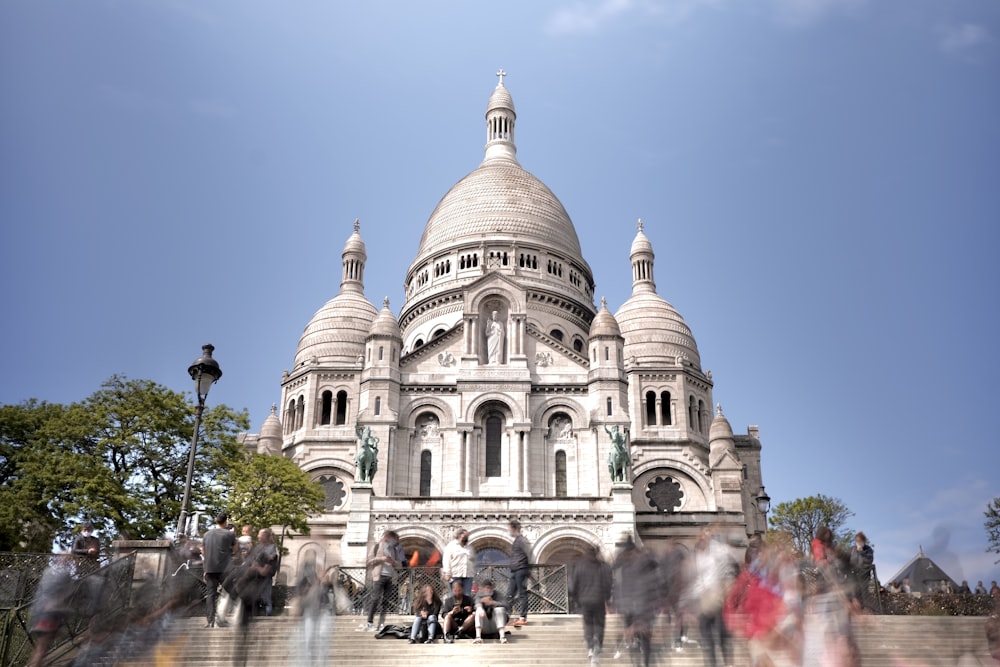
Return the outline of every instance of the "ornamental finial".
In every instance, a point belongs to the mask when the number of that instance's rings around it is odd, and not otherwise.
[[[387,296],[384,297],[384,302],[383,307],[385,308],[389,308],[389,297]]]
[[[503,79],[507,74],[501,67],[496,74],[499,78],[499,81],[498,86],[503,86],[504,84]]]
[[[641,218],[639,218],[637,224],[638,231],[641,232],[643,231],[643,222]]]
[[[606,309],[607,308],[607,304],[606,297],[603,297],[602,295],[601,304],[602,309]]]
[[[355,232],[359,232],[360,227],[360,223],[358,218],[356,218],[353,224],[353,227]]]

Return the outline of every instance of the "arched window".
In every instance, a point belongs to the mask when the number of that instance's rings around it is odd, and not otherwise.
[[[446,330],[442,328],[443,329],[437,329],[433,334],[432,338],[438,338],[446,333]]]
[[[604,349],[605,353],[605,361],[609,361],[610,359],[609,347],[607,346],[606,345]]]
[[[564,338],[564,335],[562,331],[558,329],[552,329],[550,332],[550,336],[556,340],[562,342]]]
[[[337,393],[336,413],[335,420],[335,425],[342,425],[346,424],[347,410],[347,393],[343,390]]]
[[[423,339],[419,338],[414,342],[414,350],[418,349],[424,345],[424,343]]]
[[[655,426],[657,422],[656,419],[656,394],[652,391],[647,391],[645,395],[645,404],[646,426]]]
[[[692,396],[690,396],[688,406],[688,429],[695,429],[697,425],[697,419],[695,413],[696,409],[695,402],[695,398]]]
[[[304,424],[304,397],[300,396],[297,403],[296,410],[296,429],[300,429]]]
[[[555,456],[555,497],[567,497],[567,472],[566,453],[562,450],[558,450]]]
[[[378,351],[378,361],[382,361],[384,357],[384,348],[383,346],[379,346]]]
[[[700,433],[705,433],[705,416],[704,401],[700,400],[698,402],[698,429]]]
[[[672,425],[671,410],[671,396],[669,391],[663,391],[660,396],[661,404],[660,409],[661,419],[660,421],[661,425]]]
[[[284,426],[286,434],[295,431],[295,416],[296,412],[295,403],[295,399],[290,399],[286,412],[286,418]]]
[[[333,395],[331,391],[327,390],[322,393],[321,410],[321,419],[320,421],[321,425],[329,425],[331,421],[332,411]]]
[[[376,416],[381,414],[381,397],[375,397],[374,413]]]
[[[502,421],[500,417],[495,415],[491,415],[486,420],[486,447],[485,451],[486,477],[500,477],[502,468],[501,462],[502,442]]]
[[[612,416],[613,414],[613,403],[611,397],[607,398],[606,406],[606,410],[607,416]]]
[[[584,345],[582,339],[576,338],[573,341],[573,348],[575,352],[580,353],[582,352]]]
[[[431,475],[432,453],[428,449],[421,452],[420,464],[419,497],[430,497],[431,481]]]

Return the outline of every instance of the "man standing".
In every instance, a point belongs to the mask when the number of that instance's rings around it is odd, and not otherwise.
[[[405,553],[399,542],[397,532],[388,529],[384,534],[382,540],[377,544],[372,558],[367,564],[372,571],[370,582],[372,590],[367,617],[366,631],[374,631],[374,616],[377,605],[380,609],[379,628],[383,626],[392,595],[392,586],[396,569],[402,567],[405,560]]]
[[[216,609],[219,589],[230,566],[232,557],[236,550],[236,539],[233,531],[228,528],[228,514],[220,513],[216,518],[215,525],[205,533],[203,540],[204,578],[207,588],[207,618],[206,627],[212,627],[216,625]],[[226,625],[224,618],[218,618],[218,624],[221,628]]]
[[[90,521],[86,521],[81,528],[81,533],[74,540],[71,551],[74,556],[85,557],[97,561],[99,558],[99,551],[100,543],[98,539],[92,535],[93,526]]]
[[[442,559],[442,575],[444,580],[448,582],[449,590],[455,581],[462,583],[464,595],[471,596],[473,579],[475,572],[475,552],[468,546],[469,536],[469,531],[463,528],[456,530],[454,539],[446,545]]]
[[[591,544],[570,569],[569,586],[570,599],[574,600],[583,618],[585,638],[588,646],[588,655],[592,665],[596,666],[603,647],[605,630],[606,608],[612,593],[612,570],[609,564],[602,558],[600,548]]]
[[[513,539],[510,557],[510,564],[511,582],[508,596],[512,609],[515,602],[520,598],[520,618],[511,624],[516,627],[527,626],[528,598],[527,582],[531,574],[530,563],[531,546],[527,539],[521,534],[521,526],[519,520],[513,519],[509,521],[509,532]]]

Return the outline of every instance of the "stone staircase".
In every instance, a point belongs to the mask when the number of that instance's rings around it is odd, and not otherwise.
[[[176,622],[157,658],[147,655],[119,665],[195,665],[199,667],[230,667],[235,664],[270,667],[306,667],[312,665],[334,665],[338,667],[455,666],[479,667],[578,666],[588,664],[586,647],[582,637],[582,622],[578,616],[535,616],[531,617],[529,626],[515,630],[506,646],[493,639],[476,646],[469,640],[458,640],[455,644],[411,645],[404,639],[376,639],[373,634],[358,630],[363,619],[356,616],[327,617],[318,634],[319,659],[311,664],[306,657],[301,619],[286,616],[254,619],[246,642],[238,628],[205,628],[203,619],[191,618]],[[917,665],[924,667],[951,667],[998,666],[989,656],[982,617],[930,617],[868,616],[856,620],[855,631],[861,650],[863,667],[895,667]],[[675,667],[701,667],[704,663],[694,635],[682,652],[666,651],[665,627],[657,627],[653,641],[659,648],[651,664]],[[615,659],[616,646],[622,635],[621,617],[609,615],[602,665],[631,665],[627,650]],[[734,666],[750,665],[746,642],[734,639]],[[390,616],[386,623],[408,625],[409,617]]]

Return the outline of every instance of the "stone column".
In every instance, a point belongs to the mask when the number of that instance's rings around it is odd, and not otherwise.
[[[640,540],[636,530],[635,513],[635,508],[632,498],[633,485],[628,482],[613,482],[611,491],[612,523],[609,536],[611,543],[605,546],[613,553],[615,543],[624,532],[632,535],[636,544],[640,544]]]
[[[351,499],[347,524],[341,547],[342,565],[347,566],[364,566],[367,560],[368,546],[371,524],[371,511],[373,492],[372,485],[368,483],[355,483],[351,488]]]

